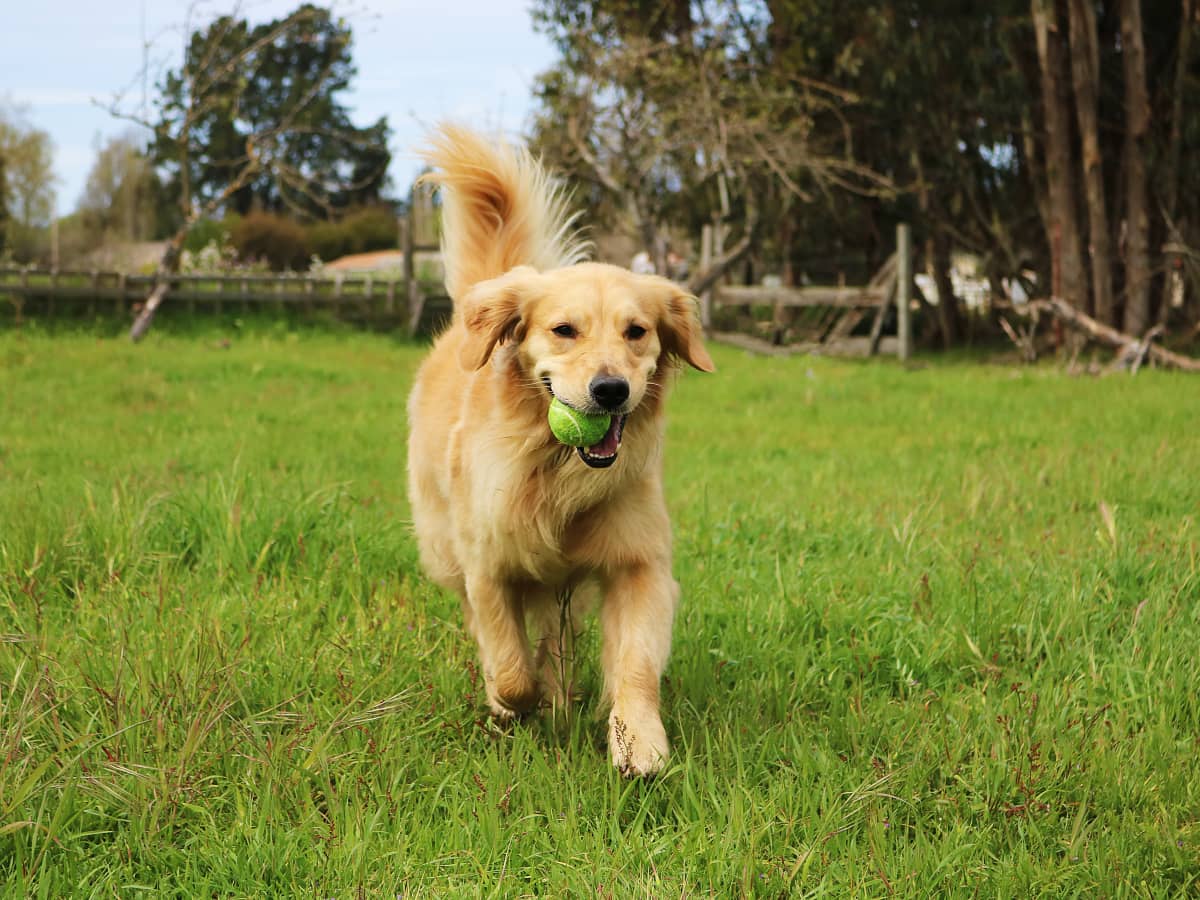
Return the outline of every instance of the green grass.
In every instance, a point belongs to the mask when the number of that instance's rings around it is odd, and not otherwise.
[[[1075,380],[1049,368],[1015,370],[960,360],[907,371],[892,363],[757,359],[716,347],[717,375],[682,377],[672,401],[667,473],[683,596],[663,704],[676,755],[654,782],[625,781],[609,769],[595,707],[598,680],[594,626],[579,670],[588,696],[575,715],[499,729],[486,720],[472,646],[460,627],[456,601],[425,583],[417,567],[403,487],[406,394],[422,349],[381,336],[259,326],[225,332],[158,330],[141,347],[100,332],[0,332],[0,883],[8,896],[518,896],[1194,896],[1200,875],[1200,480],[1200,381],[1168,373]]]

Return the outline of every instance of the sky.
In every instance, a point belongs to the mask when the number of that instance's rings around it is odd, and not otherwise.
[[[386,114],[393,131],[391,176],[398,194],[402,193],[419,167],[412,153],[426,127],[446,117],[513,136],[522,134],[532,108],[531,88],[535,75],[551,66],[556,56],[548,40],[533,31],[526,0],[357,0],[332,4],[352,23],[358,76],[343,99],[357,125],[366,125]],[[147,45],[152,70],[178,66],[189,7],[196,7],[202,22],[238,6],[251,22],[266,21],[291,11],[302,1],[255,0],[109,0],[0,0],[0,101],[23,105],[32,123],[50,134],[54,145],[58,212],[65,215],[76,207],[99,144],[134,127],[102,109],[122,95],[125,107],[136,113],[141,109],[143,45]]]

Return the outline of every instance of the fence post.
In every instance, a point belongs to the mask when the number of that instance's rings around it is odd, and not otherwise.
[[[699,272],[706,272],[712,261],[713,227],[710,223],[702,226]],[[709,288],[700,295],[700,312],[702,326],[706,332],[711,331],[712,325],[712,316],[713,288]]]
[[[899,223],[897,227],[897,288],[896,295],[898,322],[898,356],[901,361],[907,361],[911,354],[911,314],[910,310],[912,275],[912,255],[910,226],[906,223]]]
[[[417,303],[415,269],[416,188],[415,184],[410,190],[408,215],[404,221],[403,238],[403,270],[405,309],[406,318],[409,322],[409,336],[415,335],[416,323],[412,316],[413,310]]]
[[[402,222],[402,228],[403,276],[406,282],[406,288],[414,276],[415,262],[413,258],[415,242],[414,233],[414,217],[415,213],[413,207],[415,191],[410,191],[409,210],[407,217]]]
[[[19,327],[22,323],[22,316],[24,305],[29,302],[30,296],[28,292],[29,284],[29,268],[22,268],[21,273],[21,282],[22,292],[17,306],[16,323]]]

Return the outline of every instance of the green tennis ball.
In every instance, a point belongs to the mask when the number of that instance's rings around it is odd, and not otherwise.
[[[551,431],[561,443],[575,447],[587,447],[599,443],[605,435],[610,425],[610,416],[606,414],[586,414],[573,409],[554,397],[549,407],[548,420]]]

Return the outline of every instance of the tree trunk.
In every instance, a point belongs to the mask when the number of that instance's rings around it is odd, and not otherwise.
[[[182,226],[167,243],[157,268],[154,287],[143,303],[142,307],[130,331],[130,340],[136,343],[143,337],[151,325],[157,309],[162,303],[170,289],[172,277],[179,271],[184,242],[194,224],[194,220]]]
[[[949,239],[940,229],[934,229],[932,239],[934,277],[937,288],[938,298],[937,316],[944,348],[949,348],[958,342],[961,336],[961,316],[958,299],[954,292],[951,277],[952,260]]]
[[[954,293],[950,276],[951,262],[951,245],[948,235],[935,224],[935,218],[940,220],[942,216],[935,216],[929,185],[925,177],[925,169],[918,149],[914,147],[910,152],[910,160],[917,178],[917,191],[918,205],[926,232],[924,247],[925,267],[934,280],[938,296],[936,320],[943,347],[948,349],[959,341],[962,333],[958,299]]]
[[[1151,321],[1150,296],[1151,278],[1148,254],[1149,228],[1145,152],[1145,140],[1149,125],[1149,102],[1146,84],[1145,54],[1140,0],[1122,0],[1120,9],[1121,21],[1121,42],[1125,87],[1126,126],[1125,131],[1126,223],[1124,332],[1135,335],[1142,335]]]
[[[727,271],[739,262],[751,249],[755,241],[759,221],[757,207],[748,196],[746,218],[743,235],[737,243],[727,251],[722,248],[715,250],[720,255],[711,261],[708,267],[696,272],[688,282],[687,289],[689,293],[698,296],[711,289]]]
[[[7,180],[5,172],[6,161],[2,155],[0,155],[0,254],[5,249],[7,240],[7,224],[9,219],[7,191]]]
[[[1047,234],[1051,234],[1054,229],[1054,219],[1053,210],[1038,156],[1038,143],[1035,136],[1032,115],[1028,108],[1023,108],[1020,114],[1022,141],[1020,148],[1022,155],[1018,163],[1028,172],[1030,185],[1036,201],[1040,220]]]
[[[1178,200],[1178,177],[1182,140],[1182,127],[1184,116],[1184,101],[1191,50],[1191,39],[1195,21],[1196,0],[1181,0],[1181,15],[1177,48],[1175,78],[1172,93],[1172,109],[1167,160],[1165,192],[1165,204],[1169,217],[1174,218]]]
[[[1164,174],[1164,205],[1167,219],[1166,232],[1169,240],[1181,242],[1182,236],[1177,233],[1175,222],[1179,188],[1179,169],[1182,141],[1182,125],[1184,114],[1184,100],[1191,48],[1191,38],[1194,26],[1196,0],[1181,0],[1181,16],[1177,49],[1175,77],[1172,93],[1172,107],[1166,166]],[[1162,289],[1160,298],[1159,321],[1165,323],[1171,307],[1172,280],[1171,273],[1178,262],[1178,255],[1168,254],[1166,264],[1168,275],[1162,279]]]
[[[789,204],[785,203],[783,213],[780,218],[777,238],[782,260],[780,276],[782,284],[786,286],[794,286],[796,282],[792,258],[792,242],[794,230],[792,211]]]
[[[1020,307],[1012,307],[1012,312],[1022,315],[1031,315],[1044,312],[1087,334],[1091,338],[1110,347],[1126,352],[1136,350],[1164,366],[1190,372],[1200,372],[1200,359],[1172,352],[1148,340],[1156,336],[1158,329],[1154,329],[1146,338],[1140,339],[1136,336],[1124,334],[1088,316],[1061,298],[1053,297],[1047,299],[1034,300]]]
[[[657,262],[658,250],[658,231],[651,211],[645,208],[644,204],[639,200],[639,194],[636,190],[625,193],[625,204],[629,214],[634,231],[642,249],[654,264],[657,272],[662,275],[662,271],[658,266]]]
[[[1093,300],[1096,318],[1108,326],[1115,323],[1112,285],[1110,237],[1104,190],[1098,119],[1099,81],[1099,48],[1096,19],[1091,0],[1069,0],[1069,26],[1071,66],[1077,117],[1082,145],[1085,191],[1088,213]]]
[[[1052,292],[1081,307],[1087,303],[1086,279],[1080,249],[1080,228],[1076,209],[1075,170],[1071,152],[1070,97],[1069,80],[1066,69],[1066,50],[1054,0],[1031,0],[1036,36],[1046,137],[1045,146],[1045,166],[1049,200],[1049,227],[1047,237],[1051,252],[1052,268]]]

